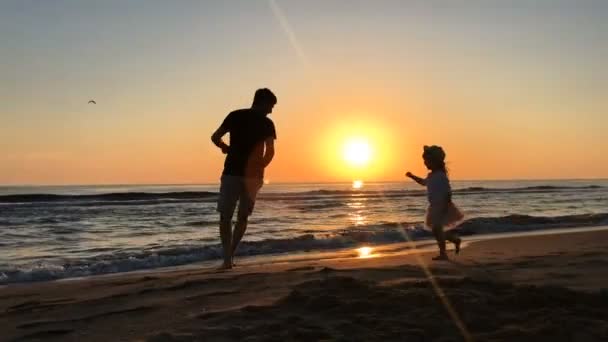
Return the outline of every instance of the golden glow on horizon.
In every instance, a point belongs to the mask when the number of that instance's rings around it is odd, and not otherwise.
[[[409,157],[409,152],[396,150],[397,144],[395,129],[382,119],[374,120],[377,115],[370,112],[357,112],[356,114],[346,115],[326,123],[318,134],[317,144],[314,148],[317,161],[315,162],[327,179],[346,181],[360,180],[364,179],[371,180],[385,179],[389,175],[400,175],[403,162],[402,159]],[[344,110],[331,108],[331,112],[339,112]]]
[[[353,189],[360,189],[362,188],[364,184],[362,180],[354,180],[352,186]]]

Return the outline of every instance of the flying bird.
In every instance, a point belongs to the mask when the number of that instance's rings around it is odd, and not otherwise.
[[[92,104],[90,103],[95,104],[97,103],[93,100],[89,100],[88,103],[88,104]]]

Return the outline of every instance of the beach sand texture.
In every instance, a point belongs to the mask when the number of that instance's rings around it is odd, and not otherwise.
[[[120,274],[65,281],[11,285],[0,288],[1,340],[114,341],[307,341],[457,341],[466,340],[491,341],[606,341],[608,334],[608,230],[574,233],[504,238],[472,243],[449,262],[431,262],[434,252],[383,257],[327,259],[245,265],[228,272],[217,272],[209,268],[194,268]]]

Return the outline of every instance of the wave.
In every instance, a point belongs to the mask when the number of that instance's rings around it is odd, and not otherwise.
[[[193,221],[184,223],[184,226],[197,227],[216,226],[219,224],[219,219],[215,220],[205,220]]]
[[[147,251],[124,253],[111,253],[82,260],[73,260],[60,265],[51,263],[38,263],[33,265],[14,268],[0,268],[0,285],[15,283],[54,280],[66,278],[83,277],[89,276],[175,266],[213,260],[221,259],[222,247],[218,244],[199,247],[195,246],[169,248],[157,251]],[[358,234],[339,234],[329,237],[317,237],[312,234],[305,234],[294,238],[276,239],[268,239],[260,241],[243,241],[239,247],[237,256],[249,256],[279,254],[291,252],[298,252],[332,250],[352,247],[364,242],[370,242],[370,236],[364,237]],[[395,232],[378,232],[373,240],[377,243],[385,243],[407,241],[406,234]]]
[[[61,202],[72,202],[76,201],[95,202],[98,204],[106,202],[115,203],[140,201],[179,200],[199,200],[218,197],[218,192],[213,192],[202,191],[200,192],[179,192],[157,193],[135,192],[113,193],[86,195],[68,195],[46,194],[34,194],[4,195],[0,196],[0,203],[10,203]]]
[[[382,199],[426,196],[426,191],[422,188],[419,190],[363,190],[358,189],[340,190],[331,190],[323,189],[303,192],[289,193],[274,193],[266,194],[262,193],[258,198],[269,201],[299,201],[322,200],[332,199],[336,200],[341,199],[355,199],[353,198],[369,199],[382,198]],[[606,189],[606,187],[597,185],[579,186],[542,186],[537,186],[506,188],[496,188],[476,187],[456,188],[452,190],[453,194],[461,196],[484,194],[516,194],[520,193],[525,194],[562,192],[583,191],[591,191],[595,190]]]
[[[221,246],[216,244],[205,246],[185,246],[171,247],[160,250],[151,250],[109,253],[85,259],[69,261],[59,265],[51,263],[38,263],[28,266],[14,267],[0,266],[0,284],[40,281],[114,273],[181,265],[221,258]],[[351,227],[340,230],[314,234],[305,234],[293,238],[277,239],[269,239],[258,241],[245,241],[239,246],[238,255],[243,256],[265,255],[298,252],[332,250],[357,247],[361,245],[398,243],[413,240],[431,239],[433,235],[418,222],[383,222],[383,223]],[[608,212],[599,214],[572,215],[552,217],[544,216],[510,215],[498,217],[487,217],[471,218],[455,229],[464,235],[527,231],[560,228],[597,226],[608,224]]]
[[[454,229],[463,235],[470,235],[528,231],[559,228],[582,227],[608,225],[608,213],[601,213],[597,214],[588,214],[553,216],[535,216],[515,214],[497,217],[478,217],[467,219]],[[423,222],[386,222],[378,224],[362,225],[344,228],[339,234],[355,239],[360,242],[390,242],[393,236],[398,239],[393,242],[400,242],[398,236],[393,233],[400,230],[406,231],[409,236],[403,236],[414,240],[422,238],[431,237],[430,231],[423,229]]]
[[[455,229],[464,235],[511,232],[517,232],[537,230],[559,228],[581,227],[596,226],[608,224],[608,213],[600,213],[596,214],[586,214],[555,216],[535,216],[514,214],[500,217],[480,217],[468,219]]]
[[[459,193],[484,192],[491,192],[489,193],[500,192],[513,193],[522,192],[526,193],[531,192],[556,192],[563,191],[584,190],[604,189],[605,187],[597,185],[575,186],[560,186],[541,185],[537,186],[520,187],[508,188],[497,188],[475,187],[470,187],[457,189],[452,192]]]
[[[141,192],[107,193],[101,194],[79,195],[37,194],[0,195],[0,204],[23,203],[69,203],[78,202],[84,205],[114,205],[155,204],[167,202],[178,202],[182,201],[193,202],[202,202],[216,200],[218,192],[200,191],[188,191],[184,192],[153,193]],[[425,196],[425,190],[360,190],[356,189],[344,190],[334,190],[321,189],[309,191],[282,193],[261,193],[259,199],[273,201],[287,201],[348,198],[358,197],[369,198],[414,197]],[[542,185],[536,186],[513,188],[497,188],[471,187],[454,189],[453,193],[458,194],[495,193],[538,193],[583,190],[591,190],[604,189],[605,187],[597,185],[579,186],[557,186]]]
[[[332,210],[338,208],[343,208],[348,206],[346,202],[342,201],[337,201],[328,201],[308,203],[309,201],[306,201],[307,203],[303,203],[296,205],[291,206],[292,209],[294,209],[306,212],[316,210]]]
[[[260,194],[259,199],[269,201],[303,201],[332,199],[336,200],[341,199],[353,199],[357,198],[366,199],[373,199],[380,198],[384,199],[393,198],[418,197],[426,196],[426,190],[422,189],[420,190],[320,190],[292,193],[264,193]],[[550,186],[536,186],[534,187],[506,188],[491,188],[477,187],[457,188],[452,191],[455,194],[463,196],[481,194],[515,194],[520,193],[524,194],[545,193],[579,191],[585,191],[601,189],[605,189],[605,187],[599,186],[564,187]]]
[[[606,187],[598,185],[570,186],[562,186],[540,185],[538,186],[517,187],[505,188],[470,187],[456,189],[453,191],[458,192],[485,191],[515,191],[538,190],[568,190],[601,189]],[[345,195],[351,195],[371,193],[398,194],[401,193],[415,193],[424,192],[424,190],[364,190],[358,189],[336,190],[320,189],[318,190],[314,190],[302,192],[298,192],[290,193],[290,195]]]

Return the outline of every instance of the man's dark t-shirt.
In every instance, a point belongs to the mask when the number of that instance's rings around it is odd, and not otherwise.
[[[230,139],[229,144],[230,147],[225,160],[224,166],[223,175],[241,176],[253,178],[263,178],[264,172],[263,158],[264,152],[264,141],[270,137],[276,139],[276,134],[273,122],[266,115],[251,109],[241,109],[232,112],[225,118],[221,125],[222,128],[229,132]]]

